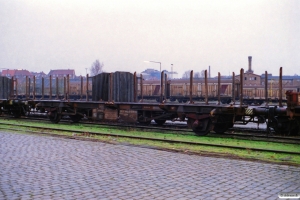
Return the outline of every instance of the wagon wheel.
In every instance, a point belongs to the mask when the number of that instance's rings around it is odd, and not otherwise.
[[[280,134],[285,135],[289,133],[289,123],[288,119],[278,117],[274,117],[269,123],[268,121],[270,128],[271,126],[274,130],[276,132],[274,133],[279,135]]]
[[[213,131],[219,134],[221,134],[228,130],[228,129],[231,125],[232,128],[231,124],[233,124],[229,122],[225,119],[227,118],[223,116],[218,116],[218,118],[216,124],[214,126]]]
[[[192,126],[195,120],[194,120],[190,118],[188,118],[187,123],[188,128],[191,128],[192,130]]]
[[[12,111],[12,114],[14,118],[20,118],[21,116],[21,112],[18,110],[14,110],[16,111]]]
[[[157,123],[155,124],[162,125],[167,121],[165,120],[157,119],[153,120]]]
[[[291,120],[289,124],[289,131],[288,135],[295,136],[296,136],[300,135],[300,129],[299,125],[300,126],[298,122],[295,120]]]
[[[211,129],[212,123],[210,118],[206,118],[208,119],[201,119],[198,123],[201,125],[195,125],[195,120],[193,119],[188,119],[188,126],[190,125],[192,126],[192,130],[198,135],[200,136],[204,136],[208,134],[209,133]]]
[[[75,115],[69,115],[69,116],[72,121],[72,122],[76,123],[80,121],[82,118],[82,116],[77,114]]]
[[[49,118],[51,122],[56,123],[58,123],[60,120],[62,116],[61,114],[60,114],[56,111],[51,111],[53,112],[49,112],[48,115]]]
[[[139,116],[138,120],[139,124],[144,125],[142,126],[147,126],[151,124],[151,120],[147,120],[147,118],[142,116],[143,115]]]

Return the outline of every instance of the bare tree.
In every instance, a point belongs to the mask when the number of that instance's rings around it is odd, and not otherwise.
[[[187,71],[185,71],[182,77],[183,78],[190,78],[190,72],[192,71],[189,70]]]
[[[194,74],[194,78],[201,78],[201,73],[199,72],[195,72]]]
[[[94,76],[98,74],[102,73],[104,65],[104,64],[99,62],[99,60],[96,60],[92,65],[90,68],[91,77],[92,76]]]
[[[201,73],[201,77],[205,77],[205,70],[202,70]]]

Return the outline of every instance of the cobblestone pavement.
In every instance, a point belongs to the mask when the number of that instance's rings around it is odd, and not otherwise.
[[[82,141],[44,136],[0,132],[0,199],[113,199],[167,199],[172,200],[189,199],[278,199],[278,192],[300,192],[300,167],[296,167],[219,158],[206,157],[161,151],[153,149],[121,145],[117,145],[95,142]]]

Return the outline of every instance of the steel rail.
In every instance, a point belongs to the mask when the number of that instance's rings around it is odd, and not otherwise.
[[[258,141],[273,142],[283,143],[290,144],[300,144],[300,138],[298,137],[291,137],[273,136],[269,136],[261,134],[260,135],[256,134],[234,133],[226,133],[220,134],[211,132],[210,134],[205,137],[220,137],[224,138],[245,139]],[[112,124],[113,123],[96,122],[98,123],[88,122],[81,122],[81,124],[88,125],[98,125],[110,127],[134,128],[138,129],[156,131],[161,131],[165,132],[169,131],[176,132],[183,135],[195,135],[193,131],[189,129],[185,129],[184,127],[171,128],[152,126],[148,126],[132,125],[116,123]],[[18,118],[19,121],[21,119],[28,120],[45,121],[50,123],[50,121],[46,118],[40,118],[25,117],[21,118]],[[234,131],[237,130],[241,132],[246,131],[257,132],[260,130],[252,129],[245,129],[241,128],[237,127],[239,128],[231,128],[230,131]],[[62,123],[72,123],[67,119],[63,119],[59,122]]]
[[[300,155],[300,152],[287,151],[270,149],[254,148],[249,147],[245,147],[229,145],[215,144],[198,142],[194,142],[177,140],[163,139],[146,137],[134,136],[123,135],[117,134],[109,133],[89,132],[91,131],[87,132],[90,134],[106,136],[110,136],[126,138],[144,140],[172,143],[192,145],[205,146],[226,148],[244,150],[259,151],[263,152],[278,153],[289,154]],[[69,131],[71,130],[56,128],[48,128],[39,126],[23,125],[18,125],[18,127],[35,128],[39,128],[45,130],[70,132],[74,133],[78,133],[82,134],[83,131],[73,130]],[[25,131],[19,129],[13,128],[5,128],[5,130],[21,131]],[[9,123],[4,123],[0,122],[0,125],[13,125]],[[24,130],[28,132],[32,131]],[[1,127],[0,127],[1,130],[3,128]],[[75,137],[77,136],[72,136]]]

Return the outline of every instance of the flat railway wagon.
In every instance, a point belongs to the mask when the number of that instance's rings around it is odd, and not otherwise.
[[[265,102],[265,92],[267,91],[269,94],[268,102],[278,103],[279,97],[279,89],[275,87],[266,89],[265,86],[253,85],[245,85],[243,88],[243,100],[244,104],[251,105],[259,105]],[[168,80],[165,88],[166,92],[164,98],[171,102],[187,103],[190,99],[190,79],[172,79]],[[235,100],[239,100],[239,92],[240,83],[238,79],[235,79],[235,82],[227,78],[223,80],[221,77],[220,99],[223,104],[230,103],[235,97]],[[159,80],[143,80],[143,95],[140,89],[138,91],[138,99],[153,100],[160,102],[160,91],[161,85]],[[203,102],[205,99],[205,89],[204,78],[197,78],[193,80],[192,91],[192,101],[198,101]],[[208,101],[218,101],[218,78],[212,78],[208,80]],[[299,86],[285,85],[282,91],[283,95],[288,91],[297,91]],[[285,97],[282,101],[286,102]]]
[[[189,101],[190,97],[190,79],[171,79],[173,80],[168,80],[165,86],[165,90],[166,90],[164,98],[172,102],[176,101],[180,103],[185,103]],[[160,92],[161,88],[160,81],[154,80],[144,80],[142,86],[143,84],[143,95],[139,92],[142,90],[139,90],[138,99],[144,99],[155,100],[160,103]],[[204,78],[199,79],[194,79],[192,87],[192,92],[193,90],[192,97],[193,101],[205,101],[205,89]],[[222,80],[220,95],[222,103],[229,103],[232,98],[232,81],[228,79]],[[208,93],[208,97],[209,101],[216,101],[218,97],[217,93],[218,89],[217,90],[218,83],[212,79],[208,79],[208,87],[207,85]]]
[[[279,90],[279,82],[282,82],[282,76],[281,80],[275,79],[268,80],[268,72],[261,76],[254,74],[251,68],[252,57],[249,55],[248,60],[249,67],[247,72],[239,75],[232,74],[232,80],[228,76],[220,77],[220,73],[218,78],[208,78],[206,84],[204,82],[206,78],[193,78],[193,82],[190,81],[194,71],[191,71],[190,78],[178,79],[167,79],[166,75],[162,75],[160,80],[143,80],[142,75],[139,87],[138,99],[156,100],[157,102],[161,102],[161,99],[167,99],[172,102],[186,103],[192,99],[194,101],[204,101],[207,96],[209,101],[215,101],[219,99],[219,95],[221,103],[230,103],[231,101],[240,100],[239,96],[242,95],[244,103],[250,105],[261,105],[265,100],[265,94],[268,93],[268,101],[275,103],[278,103],[279,97],[283,95],[288,91],[293,91],[300,92],[299,84],[296,84],[295,80],[287,79],[284,84],[284,87]],[[241,87],[241,83],[240,78],[242,74],[243,78],[243,89],[242,91],[238,88]],[[283,97],[282,101],[287,101]],[[164,89],[163,95],[160,94]]]
[[[80,99],[71,99],[68,90],[69,84],[67,81],[64,85],[66,93],[61,97],[50,94],[51,86],[49,92],[49,98],[36,98],[35,91],[36,86],[34,83],[32,93],[26,83],[25,94],[22,98],[15,93],[16,89],[15,80],[5,78],[6,84],[1,84],[2,92],[0,99],[1,112],[10,114],[16,117],[24,115],[28,115],[33,112],[45,113],[53,123],[58,123],[62,117],[68,116],[72,121],[76,122],[80,121],[83,117],[97,121],[110,121],[128,123],[133,123],[137,122],[145,125],[149,124],[152,120],[161,125],[167,120],[175,120],[186,121],[189,128],[199,135],[205,135],[212,131],[222,133],[237,123],[245,125],[250,122],[259,123],[267,123],[268,130],[273,130],[277,133],[282,134],[299,134],[300,111],[299,98],[299,93],[291,92],[287,92],[287,106],[282,106],[282,97],[279,98],[279,104],[275,106],[268,105],[260,106],[248,106],[243,104],[243,75],[240,79],[240,87],[235,90],[240,91],[239,102],[234,101],[228,104],[221,104],[221,81],[218,81],[217,90],[217,102],[212,103],[208,101],[208,89],[207,72],[205,72],[204,90],[205,98],[203,102],[197,103],[193,102],[193,82],[192,77],[190,80],[189,103],[178,103],[166,101],[163,88],[166,88],[164,76],[162,72],[160,102],[149,103],[143,102],[142,98],[139,102],[137,97],[138,89],[138,79],[135,74],[124,72],[117,72],[113,73],[105,73],[92,77],[92,91],[87,86],[87,93],[92,93],[92,98]],[[143,82],[139,85],[143,87]],[[264,99],[268,100],[267,95]],[[243,74],[243,68],[240,73]],[[282,68],[280,72],[282,75]]]

